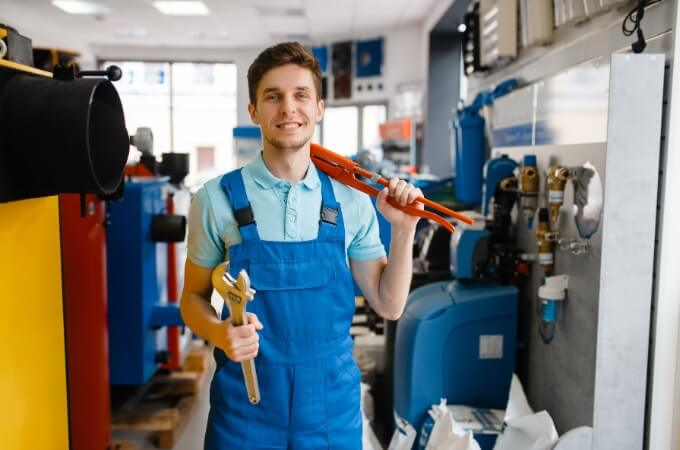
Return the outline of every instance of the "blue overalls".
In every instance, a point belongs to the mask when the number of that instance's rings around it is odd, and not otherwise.
[[[205,440],[205,450],[248,449],[327,449],[360,450],[362,427],[360,408],[360,374],[352,356],[352,342],[349,331],[354,309],[353,284],[345,253],[345,235],[342,212],[335,198],[329,177],[320,171],[322,206],[317,240],[273,242],[260,239],[240,171],[236,170],[225,175],[221,181],[233,208],[242,239],[242,243],[229,247],[230,272],[235,277],[242,268],[248,272],[252,287],[258,292],[246,308],[256,314],[265,327],[260,333],[259,353],[255,361],[261,397],[259,405],[251,405],[248,401],[240,364],[229,360],[221,349],[215,349],[216,372],[212,381],[210,394],[211,406]],[[229,314],[224,307],[223,319]]]

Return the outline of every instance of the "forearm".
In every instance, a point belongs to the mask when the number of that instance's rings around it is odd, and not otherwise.
[[[399,318],[403,311],[409,291],[412,277],[412,251],[414,240],[415,229],[411,227],[393,227],[390,246],[390,250],[386,265],[380,278],[379,287],[379,298],[377,302],[377,312],[388,320],[395,320]]]
[[[182,296],[180,307],[182,318],[185,324],[196,334],[202,338],[212,342],[213,331],[220,326],[221,322],[216,313],[209,300],[196,293],[190,292],[184,292]]]

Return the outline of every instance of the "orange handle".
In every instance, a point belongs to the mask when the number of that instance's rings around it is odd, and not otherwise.
[[[465,215],[452,210],[440,204],[419,195],[415,200],[423,204],[454,218],[466,223],[471,224],[475,221],[472,219]],[[370,179],[381,185],[387,187],[390,181],[380,176],[376,177],[374,173],[357,166],[354,170],[362,176]]]

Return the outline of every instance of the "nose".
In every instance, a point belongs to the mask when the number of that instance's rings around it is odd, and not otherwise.
[[[291,115],[295,113],[297,105],[296,105],[294,97],[291,95],[286,95],[283,99],[280,104],[280,113],[286,115]]]

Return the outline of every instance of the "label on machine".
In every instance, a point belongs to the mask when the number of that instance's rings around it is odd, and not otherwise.
[[[503,343],[504,335],[480,335],[479,356],[480,359],[503,359]]]

